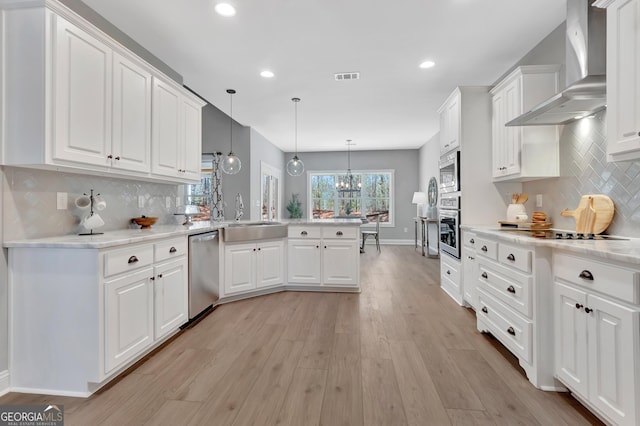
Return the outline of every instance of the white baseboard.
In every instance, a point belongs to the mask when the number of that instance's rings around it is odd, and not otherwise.
[[[3,370],[5,371],[0,372],[0,396],[4,395],[10,391],[10,378],[9,371],[7,370]]]

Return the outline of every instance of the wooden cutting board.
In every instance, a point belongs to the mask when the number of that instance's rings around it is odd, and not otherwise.
[[[614,203],[608,196],[601,194],[592,194],[588,195],[583,195],[576,210],[562,210],[561,215],[567,217],[574,217],[576,221],[576,232],[586,234],[590,233],[599,234],[605,231],[612,221],[615,210]]]

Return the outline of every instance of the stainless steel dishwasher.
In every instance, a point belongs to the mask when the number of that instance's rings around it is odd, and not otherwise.
[[[218,231],[208,232],[189,236],[189,319],[191,320],[206,310],[215,302],[219,299],[219,235]]]

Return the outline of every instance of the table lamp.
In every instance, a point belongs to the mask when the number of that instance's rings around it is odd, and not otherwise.
[[[427,197],[426,193],[422,192],[414,192],[412,202],[413,204],[417,204],[417,212],[416,216],[421,218],[421,205],[426,204],[427,202]]]

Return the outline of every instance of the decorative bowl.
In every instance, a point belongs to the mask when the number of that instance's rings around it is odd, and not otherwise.
[[[142,230],[143,229],[149,228],[158,221],[158,217],[149,217],[143,216],[141,217],[137,217],[132,219],[132,221],[138,225],[140,225]]]

